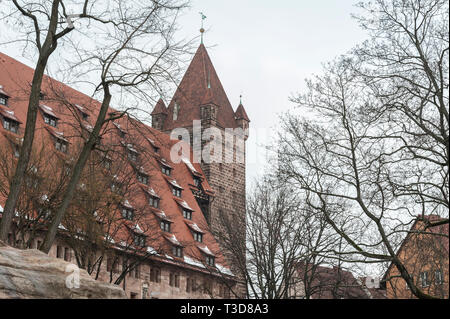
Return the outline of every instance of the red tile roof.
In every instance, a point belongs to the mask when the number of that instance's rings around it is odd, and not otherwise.
[[[175,93],[173,98],[168,107],[168,113],[172,115],[176,101],[180,107],[178,118],[174,121],[172,116],[167,117],[164,124],[163,130],[168,131],[178,127],[187,127],[192,126],[192,120],[200,120],[200,105],[207,103],[212,103],[219,106],[217,117],[218,124],[224,128],[236,128],[237,126],[233,109],[230,103],[204,45],[202,43],[198,49],[185,74]]]
[[[160,159],[170,159],[170,151],[173,145],[180,141],[170,140],[169,136],[127,116],[123,116],[103,128],[102,143],[106,144],[111,143],[126,151],[126,147],[120,146],[130,144],[146,158],[140,164],[150,178],[147,186],[135,181],[136,188],[133,197],[127,199],[127,205],[137,209],[144,209],[144,219],[138,221],[139,228],[136,227],[136,222],[130,222],[128,226],[132,229],[136,229],[152,238],[157,234],[158,238],[153,242],[147,243],[149,247],[164,246],[166,236],[159,226],[158,218],[164,211],[165,217],[172,222],[171,232],[184,247],[184,255],[190,260],[203,260],[203,256],[197,248],[189,227],[185,222],[179,202],[173,195],[170,185],[161,170],[161,162],[172,168],[170,179],[174,181],[184,189],[181,196],[184,203],[193,210],[192,217],[192,222],[198,225],[205,233],[202,239],[216,257],[218,267],[227,267],[218,243],[210,231],[205,218],[191,190],[194,183],[193,169],[201,177],[201,186],[206,194],[213,195],[214,193],[204,175],[199,163],[192,163],[192,158],[189,159],[192,167],[187,166],[185,162],[174,163],[169,160],[164,161]],[[79,133],[80,127],[93,124],[88,122],[79,123],[70,107],[78,108],[74,103],[82,107],[84,111],[92,115],[89,120],[95,120],[101,103],[45,75],[42,86],[42,90],[48,99],[44,101],[60,119],[56,129],[45,124],[42,116],[38,116],[36,126],[35,145],[44,145],[54,152],[54,145],[50,139],[51,134],[71,141],[71,145],[76,145],[81,137]],[[13,111],[18,121],[25,121],[28,107],[29,84],[33,76],[33,69],[0,52],[0,83],[10,95],[9,106],[4,110]],[[160,206],[157,210],[148,204],[148,194],[155,194],[160,197]],[[209,59],[204,48],[199,48],[201,59],[193,60],[194,65]],[[116,244],[126,240],[125,228],[122,233],[117,233],[113,240]],[[51,96],[55,92],[64,92],[65,103]],[[128,167],[123,167],[124,171],[131,172],[135,169],[136,165],[130,161]],[[212,68],[213,84],[221,90],[218,80]],[[193,74],[188,74],[184,78],[195,80],[194,86],[199,84],[199,80],[193,78]],[[0,134],[0,144],[5,143],[4,134]],[[166,256],[157,256],[161,261],[168,262]],[[10,134],[0,124],[0,131]],[[227,97],[221,93],[217,96],[222,100]],[[0,197],[0,204],[4,206],[5,198]],[[122,176],[114,176],[114,180],[121,181]],[[118,129],[127,134],[119,137]],[[114,151],[109,158],[114,161]],[[159,148],[158,153],[154,151],[155,146]],[[187,86],[186,81],[181,88]],[[118,112],[112,108],[110,112]],[[171,254],[171,250],[167,250],[167,254]],[[225,121],[230,120],[225,115]],[[177,260],[184,265],[182,260]]]
[[[235,113],[235,114],[236,119],[243,119],[249,122],[250,122],[249,118],[246,112],[244,107],[243,107],[242,103],[240,103]]]

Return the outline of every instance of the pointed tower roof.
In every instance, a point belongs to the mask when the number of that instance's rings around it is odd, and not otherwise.
[[[218,106],[217,120],[218,124],[224,128],[233,128],[237,127],[234,111],[230,103],[204,45],[202,43],[197,50],[182,80],[177,89],[171,102],[168,107],[168,111],[169,115],[165,121],[163,130],[167,131],[177,127],[187,127],[192,126],[192,120],[200,120],[200,105],[204,105],[205,102],[214,104]],[[179,105],[179,110],[176,122],[173,119],[173,113],[175,102]]]
[[[250,122],[249,118],[242,103],[240,103],[235,113],[236,120],[237,119],[243,119],[249,122]]]
[[[160,98],[154,108],[151,114],[152,115],[163,114],[167,114],[167,109],[163,100]]]

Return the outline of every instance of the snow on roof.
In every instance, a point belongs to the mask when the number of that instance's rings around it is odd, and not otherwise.
[[[193,211],[195,210],[191,208],[186,201],[182,200],[176,200],[177,202],[181,207],[191,211]]]
[[[218,264],[216,264],[216,268],[218,269],[220,273],[232,276],[234,276],[234,275],[229,268],[226,267],[222,265]]]
[[[171,184],[175,187],[181,189],[183,189],[183,187],[179,185],[175,179],[169,179],[170,184]]]
[[[197,266],[197,267],[206,268],[203,264],[203,263],[200,262],[189,257],[185,255],[183,258],[184,258],[184,262],[190,265]]]
[[[138,224],[136,224],[133,229],[134,231],[138,233],[143,234],[144,232],[140,227]]]
[[[177,246],[181,246],[183,245],[179,242],[174,234],[164,234],[165,238],[166,238],[173,244]]]
[[[208,255],[213,256],[215,255],[209,250],[209,249],[206,245],[202,246],[198,245],[200,246],[197,246],[202,252]]]
[[[157,252],[153,247],[149,246],[147,246],[147,253],[152,254],[157,254]]]
[[[121,204],[127,208],[131,208],[132,210],[133,206],[128,202],[130,201],[126,200]]]
[[[0,212],[3,212],[3,208],[0,204]]]
[[[170,218],[163,212],[165,211],[153,211],[157,216],[158,217],[161,219],[166,221],[171,222]]]
[[[196,223],[187,221],[185,221],[188,226],[193,230],[196,232],[204,234],[205,232],[201,229],[199,227]]]
[[[198,173],[199,172],[195,169],[193,165],[188,158],[184,157],[182,157],[182,160],[188,167],[192,172]]]
[[[68,230],[61,224],[59,224],[58,228],[64,230]]]

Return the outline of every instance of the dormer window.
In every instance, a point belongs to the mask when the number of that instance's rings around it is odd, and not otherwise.
[[[5,91],[3,91],[3,87],[4,86],[0,85],[0,105],[4,105],[6,106],[8,105],[8,101],[9,97]]]
[[[134,216],[134,209],[129,205],[128,201],[124,201],[126,202],[121,206],[121,213],[122,217],[128,220],[133,220]]]
[[[128,144],[126,145],[127,149],[127,155],[128,159],[134,162],[137,161],[139,155],[138,151],[134,148],[132,144]]]
[[[44,114],[44,121],[45,123],[54,127],[57,127],[57,119],[46,114]]]
[[[197,177],[194,177],[194,185],[198,188],[202,187],[201,186],[201,179]]]
[[[113,181],[111,184],[111,191],[118,194],[118,192],[119,194],[122,187],[122,183],[121,183],[117,181]]]
[[[162,166],[162,173],[168,176],[172,175],[171,174],[171,169],[165,166]]]
[[[143,184],[148,185],[149,180],[149,176],[146,174],[139,172],[137,174],[137,178],[139,182]]]
[[[210,266],[214,267],[215,265],[215,257],[211,256],[206,256],[205,259],[206,264],[209,266]]]
[[[75,106],[78,110],[83,121],[84,119],[85,121],[89,118],[89,114],[85,112],[85,108],[77,104],[75,104]]]
[[[7,106],[7,104],[8,98],[6,96],[2,95],[0,95],[0,105],[3,105]]]
[[[159,208],[159,203],[160,199],[156,197],[152,196],[149,196],[149,205],[154,208]]]
[[[53,111],[54,110],[50,107],[45,105],[40,105],[40,107],[42,111],[44,122],[46,124],[55,127],[57,127],[58,122],[58,118]]]
[[[198,232],[193,232],[193,236],[195,241],[200,242],[200,243],[203,242],[203,234]]]
[[[182,191],[183,190],[179,188],[174,186],[172,189],[172,192],[174,196],[182,198],[181,197]]]
[[[4,117],[3,120],[3,127],[7,130],[13,133],[17,134],[19,127],[19,123],[8,118]]]
[[[146,236],[142,234],[134,233],[134,244],[139,247],[145,247],[146,245]]]
[[[55,146],[56,150],[61,151],[59,152],[67,153],[68,148],[68,144],[67,141],[64,140],[59,138],[56,138],[55,141]]]
[[[110,170],[112,166],[112,159],[108,157],[105,157],[102,162],[103,167],[108,170]]]
[[[184,209],[183,210],[183,216],[185,219],[192,220],[192,211],[191,211]]]
[[[161,220],[160,225],[161,230],[163,230],[165,232],[170,232],[171,227],[171,223],[165,220]]]
[[[179,257],[179,258],[183,257],[183,248],[179,246],[173,246],[172,248],[172,252],[175,257]]]

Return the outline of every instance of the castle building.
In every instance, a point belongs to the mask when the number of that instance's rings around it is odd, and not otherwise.
[[[62,223],[50,255],[67,260],[85,269],[97,279],[122,285],[130,298],[230,298],[243,296],[239,275],[232,255],[221,242],[220,232],[224,232],[223,219],[232,221],[239,232],[245,234],[245,143],[249,119],[241,103],[234,112],[205,48],[201,44],[167,108],[161,99],[152,111],[152,128],[111,107],[100,139],[85,170],[76,195]],[[39,247],[74,162],[82,144],[91,130],[100,107],[99,102],[45,75],[41,89],[42,92],[30,165],[8,243],[23,249]],[[7,197],[7,187],[14,164],[19,154],[26,119],[29,91],[34,70],[0,52],[0,214]],[[171,149],[180,142],[191,151],[178,162],[171,160]],[[224,154],[227,147],[232,150],[232,161],[222,161],[216,154]],[[173,135],[177,128],[185,129],[190,137]],[[198,161],[197,154],[215,155],[213,162],[206,155]],[[235,133],[231,140],[225,138],[228,129]],[[208,138],[198,138],[196,123],[200,126],[200,133]],[[208,129],[215,128],[216,135],[208,136]],[[207,148],[213,142],[216,147]]]
[[[248,138],[249,118],[241,101],[235,112],[231,105],[205,47],[202,43],[198,49],[172,99],[167,108],[161,99],[155,107],[152,113],[152,127],[168,134],[174,133],[176,138],[176,130],[181,128],[188,130],[190,142],[193,146],[193,151],[201,154],[206,160],[197,158],[209,183],[216,193],[213,201],[198,201],[213,232],[219,237],[219,241],[229,239],[230,226],[239,233],[245,236],[245,199],[246,189],[245,142]],[[236,253],[226,252],[231,265],[237,265]],[[209,158],[205,150],[220,153],[213,158]],[[195,122],[196,120],[201,126],[196,133]],[[208,130],[217,133],[212,135],[206,134]],[[235,266],[234,271],[240,271]],[[231,131],[235,134],[226,134]],[[214,146],[209,148],[208,143]],[[224,242],[222,246],[227,246]]]

